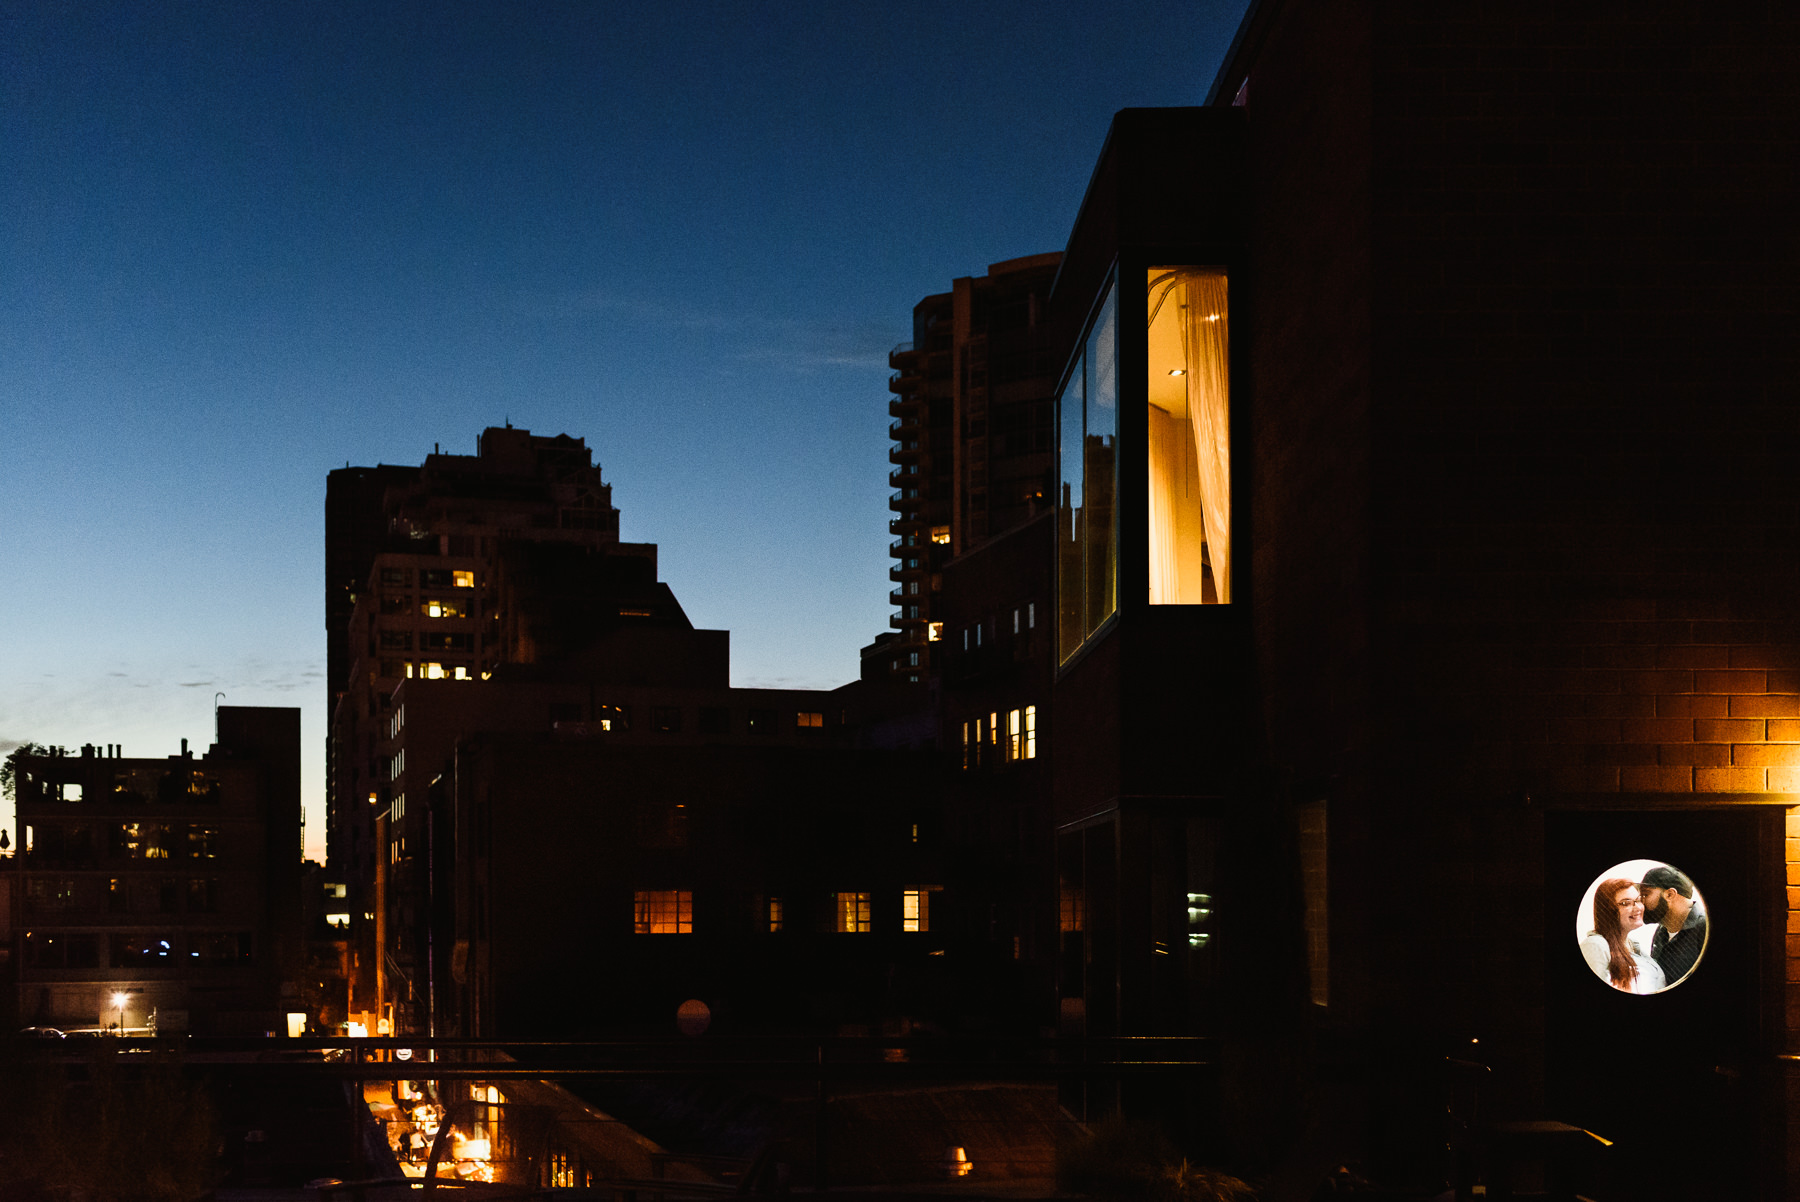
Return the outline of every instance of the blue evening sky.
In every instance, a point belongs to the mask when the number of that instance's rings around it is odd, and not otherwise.
[[[585,437],[613,487],[624,539],[659,543],[662,572],[696,625],[732,631],[733,684],[831,688],[857,675],[857,649],[887,627],[886,351],[909,336],[912,304],[995,261],[1062,248],[1114,110],[1202,102],[1247,0],[1127,3],[110,3],[3,0],[0,18],[0,623],[0,752],[20,742],[123,744],[126,755],[159,756],[211,743],[213,702],[301,706],[309,853],[322,858],[325,735],[323,493],[331,467],[418,462],[435,446],[466,454],[490,423]]]

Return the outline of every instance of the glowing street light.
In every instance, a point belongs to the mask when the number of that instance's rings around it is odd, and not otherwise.
[[[119,1034],[122,1039],[125,1034],[125,1008],[128,1001],[128,995],[124,992],[116,992],[112,994],[111,1001],[113,1005],[119,1012]]]

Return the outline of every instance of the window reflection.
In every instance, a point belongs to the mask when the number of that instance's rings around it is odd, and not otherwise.
[[[1230,478],[1227,277],[1221,270],[1195,267],[1163,267],[1147,271],[1147,401],[1149,600],[1151,604],[1225,603],[1231,601],[1230,542],[1231,516]]]
[[[1058,659],[1065,661],[1117,610],[1116,530],[1115,509],[1118,413],[1116,301],[1110,288],[1058,399],[1061,426],[1058,555]]]

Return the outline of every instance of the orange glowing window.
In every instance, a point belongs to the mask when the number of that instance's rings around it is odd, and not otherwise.
[[[839,892],[835,894],[836,910],[836,930],[841,933],[867,933],[871,931],[871,913],[870,894],[866,892]]]
[[[635,934],[692,934],[692,893],[686,890],[635,891]]]

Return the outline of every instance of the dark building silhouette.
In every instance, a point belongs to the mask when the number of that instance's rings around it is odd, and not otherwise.
[[[288,1034],[288,1014],[304,1014],[301,992],[299,710],[222,706],[217,711],[217,740],[201,758],[183,752],[163,759],[126,758],[90,744],[77,755],[18,755],[14,761],[19,849],[3,864],[18,1015],[23,1024],[69,1028],[117,1027],[122,995],[124,1026],[141,1032],[239,1035]]]
[[[892,630],[863,650],[863,677],[907,684],[927,684],[933,673],[944,623],[935,610],[944,563],[1048,509],[1055,501],[1048,495],[1054,443],[1050,399],[1058,359],[1043,308],[1060,256],[1044,254],[992,264],[986,276],[956,278],[950,292],[926,297],[914,308],[912,341],[898,345],[890,355],[890,438],[890,531]]]
[[[1420,1189],[1445,1182],[1454,1061],[1481,1061],[1488,1118],[1561,1121],[1616,1141],[1608,1172],[1635,1193],[1724,1198],[1791,1196],[1795,1031],[1796,708],[1800,700],[1794,386],[1800,343],[1786,313],[1797,183],[1791,31],[1707,15],[1454,13],[1439,6],[1283,4],[1254,8],[1205,109],[1124,111],[1116,118],[1064,256],[1049,310],[1070,351],[1059,393],[1056,670],[1049,704],[1061,948],[1056,978],[1063,1029],[1099,1034],[1207,1033],[1222,1040],[1219,1078],[1193,1091],[1088,1083],[1066,1105],[1160,1116],[1217,1156],[1255,1164],[1308,1155]],[[1643,998],[1598,982],[1577,948],[1595,880],[1614,864],[1671,861],[1700,887],[1711,924],[1702,966],[1675,988]],[[1627,1104],[1652,1080],[1682,1099],[1684,1158],[1660,1156],[1671,1131]]]
[[[923,804],[933,765],[913,754],[854,750],[743,729],[742,710],[732,707],[729,738],[616,742],[605,733],[483,733],[460,742],[454,762],[433,787],[433,813],[448,838],[436,866],[448,904],[437,906],[436,1029],[443,1034],[557,1037],[672,1034],[681,1003],[702,1001],[719,1033],[871,1033],[963,1012],[981,981],[952,935],[937,807]],[[783,712],[777,729],[792,728],[793,714]]]
[[[419,467],[347,468],[329,473],[326,504],[327,624],[332,718],[328,780],[328,861],[333,881],[345,883],[352,944],[349,1008],[376,1030],[388,950],[381,946],[375,883],[399,858],[405,827],[381,838],[377,818],[405,808],[405,762],[393,746],[396,690],[405,680],[445,680],[472,687],[501,665],[562,657],[621,625],[692,629],[655,572],[655,547],[618,542],[618,514],[589,450],[579,438],[538,436],[508,427],[483,430],[475,456],[433,454]],[[408,927],[423,919],[410,911]]]

